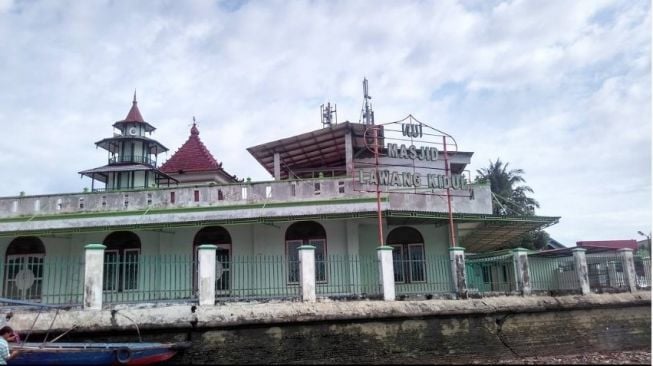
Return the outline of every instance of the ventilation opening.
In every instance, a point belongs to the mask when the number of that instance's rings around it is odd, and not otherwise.
[[[199,202],[200,198],[200,194],[199,190],[195,190],[194,193],[194,200],[195,202]]]
[[[174,205],[176,198],[175,192],[170,192],[170,203],[173,203]]]

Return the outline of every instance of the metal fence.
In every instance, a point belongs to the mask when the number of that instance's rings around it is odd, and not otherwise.
[[[636,284],[637,288],[642,289],[651,289],[651,257],[635,256],[634,259],[635,268],[636,276]]]
[[[616,292],[629,291],[624,276],[624,270],[623,259],[621,256],[611,253],[599,253],[595,254],[588,254],[586,257],[590,290],[597,293],[612,292]]]
[[[449,256],[428,256],[415,259],[394,259],[394,263],[395,291],[397,295],[428,295],[447,293],[453,293],[453,287],[451,265],[451,260]]]
[[[559,257],[554,257],[533,255],[529,255],[528,259],[530,272],[530,281],[533,292],[547,292],[550,294],[580,292],[580,284],[575,267],[573,256]]]
[[[119,303],[168,301],[188,300],[196,299],[196,292],[194,286],[195,263],[192,255],[158,255],[146,256],[140,255],[136,253],[126,253],[121,256],[105,255],[103,282],[103,300],[104,304]]]
[[[316,261],[316,292],[317,296],[337,298],[360,297],[366,298],[379,296],[382,292],[378,272],[379,265],[378,259],[374,256],[365,256],[331,255],[324,260],[320,260]]]
[[[16,255],[7,257],[0,265],[3,276],[3,285],[2,296],[6,298],[48,304],[62,304],[79,305],[83,302],[84,274],[84,265],[82,257],[46,257],[42,255]]]
[[[232,256],[229,261],[225,258],[217,258],[216,265],[216,300],[221,301],[244,299],[269,299],[273,298],[288,299],[296,299],[300,297],[300,292],[298,271],[299,265],[297,261],[288,261],[285,256],[260,256]]]
[[[512,254],[508,255],[483,257],[471,256],[467,257],[465,263],[467,278],[468,289],[469,293],[490,294],[509,294],[517,291],[515,280],[515,274]]]

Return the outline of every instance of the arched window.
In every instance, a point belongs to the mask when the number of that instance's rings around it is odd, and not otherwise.
[[[317,282],[326,282],[326,231],[319,223],[312,221],[301,221],[290,225],[286,231],[285,242],[286,240],[286,253],[288,260],[288,283],[299,283],[299,260],[298,247],[305,245],[311,245],[315,247],[315,269]]]
[[[27,237],[19,237],[13,240],[8,246],[5,257],[4,297],[13,299],[34,300],[40,300],[42,295],[43,275],[43,264],[45,253],[45,248],[41,240],[36,237],[31,236]]]
[[[218,226],[211,226],[200,229],[195,236],[193,242],[194,262],[197,263],[197,246],[204,244],[212,244],[217,246],[216,253],[216,295],[228,295],[230,288],[230,278],[231,248],[232,242],[230,234],[225,228]],[[197,282],[197,268],[194,271],[194,288],[197,292],[198,287]]]
[[[141,243],[139,238],[135,233],[128,231],[118,231],[110,234],[106,237],[103,243],[106,247],[104,258],[103,290],[111,292],[119,292],[139,289],[138,288],[139,257],[141,248]]]
[[[410,227],[401,227],[393,229],[388,235],[387,245],[393,247],[393,255],[395,283],[407,283],[422,282],[426,281],[424,240],[418,230]]]

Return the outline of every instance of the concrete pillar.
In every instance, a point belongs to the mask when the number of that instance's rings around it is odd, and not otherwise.
[[[623,273],[624,279],[625,284],[629,291],[633,292],[637,290],[636,285],[636,274],[635,270],[633,254],[633,250],[629,248],[624,248],[617,251],[622,260]]]
[[[281,180],[280,154],[275,152],[273,156],[274,156],[274,177],[276,181]]]
[[[345,135],[345,144],[346,166],[346,172],[347,176],[353,176],[354,165],[353,164],[353,150],[352,135],[351,131],[348,131]]]
[[[613,262],[608,262],[607,265],[608,281],[608,285],[613,288],[621,287],[617,272],[617,263]]]
[[[207,305],[215,305],[216,262],[216,254],[217,246],[210,244],[203,244],[198,247],[198,297],[200,306]]]
[[[103,290],[104,256],[105,246],[101,244],[89,244],[85,246],[84,290],[83,297],[83,306],[84,310],[102,310]]]
[[[512,250],[515,274],[515,278],[518,291],[523,295],[530,295],[532,290],[530,278],[530,273],[528,257],[528,250],[523,248],[516,248]]]
[[[576,271],[580,286],[581,294],[585,295],[590,293],[590,290],[587,263],[585,253],[586,249],[582,248],[573,248],[572,250],[574,261],[574,266]]]
[[[315,269],[315,246],[309,245],[303,245],[298,247],[299,255],[300,285],[301,287],[302,301],[312,302],[316,302],[316,284],[315,280],[316,276]]]
[[[379,261],[379,277],[382,287],[383,299],[386,301],[394,301],[395,299],[394,267],[392,252],[393,248],[389,246],[379,246],[377,249],[377,257]]]
[[[465,264],[464,251],[465,249],[461,247],[451,247],[449,249],[454,292],[461,298],[467,298],[467,282]]]

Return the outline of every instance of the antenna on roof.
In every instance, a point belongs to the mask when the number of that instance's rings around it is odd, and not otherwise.
[[[326,107],[323,103],[320,107],[321,111],[321,123],[322,121],[323,128],[331,127],[332,124],[335,120],[335,124],[337,124],[337,116],[336,105],[335,103],[332,109],[329,101],[326,105]]]
[[[364,101],[363,106],[361,110],[361,117],[359,120],[359,124],[361,121],[365,124],[374,125],[374,112],[372,109],[371,103],[368,101],[372,98],[369,94],[368,89],[368,82],[365,77],[363,81]]]

